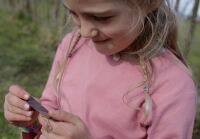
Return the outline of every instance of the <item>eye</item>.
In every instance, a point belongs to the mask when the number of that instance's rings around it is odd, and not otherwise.
[[[77,18],[78,17],[76,13],[70,10],[69,9],[69,13],[72,17],[76,17]]]
[[[79,26],[80,25],[80,21],[78,15],[74,12],[69,10],[69,14],[70,14],[75,24]]]
[[[103,22],[104,21],[108,21],[113,18],[112,17],[112,16],[98,17],[100,16],[92,16],[92,17],[94,20]]]

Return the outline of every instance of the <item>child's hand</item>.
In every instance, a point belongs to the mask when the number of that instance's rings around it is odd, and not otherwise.
[[[4,113],[5,119],[11,123],[16,126],[25,127],[29,126],[30,125],[37,119],[38,115],[38,113],[32,110],[26,101],[27,100],[29,99],[30,95],[23,89],[19,86],[15,85],[12,85],[9,89],[8,95],[7,93],[5,97],[4,108]]]
[[[42,126],[42,134],[40,137],[40,139],[79,139],[93,139],[90,134],[87,128],[81,119],[78,117],[69,113],[61,111],[52,111],[50,112],[49,113],[50,119],[44,118],[46,117],[39,116],[39,120]],[[48,131],[46,127],[51,126],[51,131]]]

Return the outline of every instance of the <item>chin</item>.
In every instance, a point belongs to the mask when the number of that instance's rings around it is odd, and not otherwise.
[[[103,47],[105,48],[95,47],[98,52],[102,54],[107,56],[112,55],[116,53],[118,52],[113,51],[115,50],[110,49]]]
[[[94,45],[97,51],[102,54],[107,55],[111,55],[115,53],[116,53],[113,48],[114,48],[114,45],[110,43],[98,44],[100,43],[94,43]]]
[[[95,43],[97,42],[93,42],[95,47],[98,52],[104,55],[110,56],[108,55],[113,55],[123,50],[124,49],[126,48],[121,47],[122,45],[121,46],[117,46],[110,40],[108,41],[103,42],[97,43],[99,42]]]
[[[96,48],[97,52],[98,52],[104,55],[112,55],[112,53],[107,50],[103,49],[105,50]]]

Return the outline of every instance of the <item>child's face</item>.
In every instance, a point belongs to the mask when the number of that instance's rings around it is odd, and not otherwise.
[[[132,44],[132,42],[136,39],[139,34],[142,27],[142,23],[138,22],[139,16],[137,12],[133,10],[122,0],[65,0],[65,6],[68,7],[76,25],[80,28],[81,34],[84,37],[91,38],[94,44],[96,49],[101,53],[108,55],[114,54],[123,50]],[[97,30],[98,33],[95,36],[93,30]]]

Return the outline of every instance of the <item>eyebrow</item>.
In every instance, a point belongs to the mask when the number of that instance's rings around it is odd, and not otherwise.
[[[81,13],[84,15],[93,15],[100,16],[109,15],[115,13],[115,10],[106,10],[104,11],[86,11]],[[64,4],[63,4],[65,9],[73,13],[76,13],[68,7]]]

